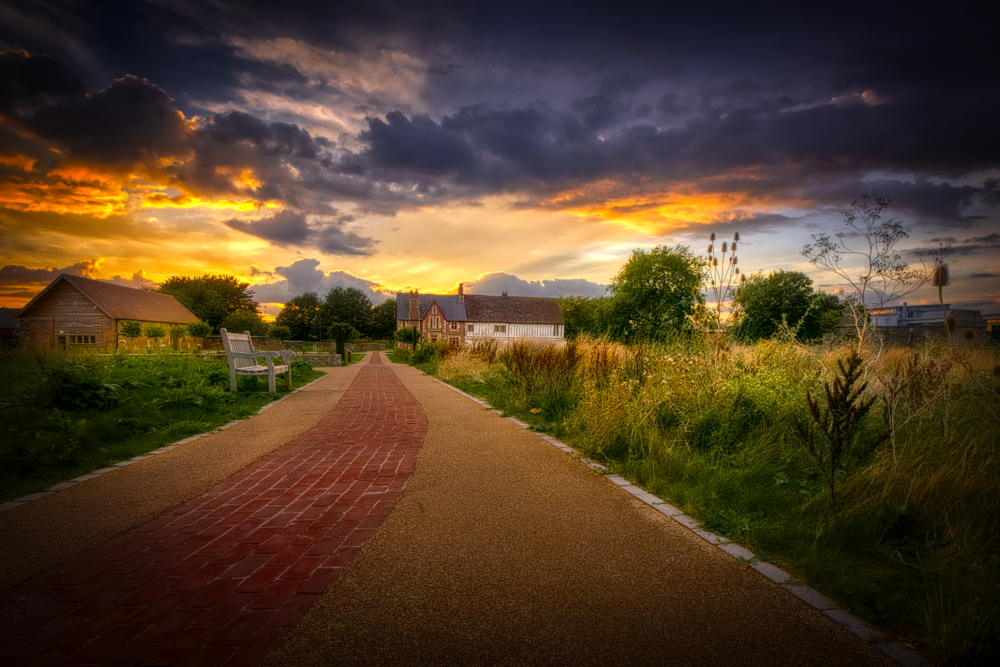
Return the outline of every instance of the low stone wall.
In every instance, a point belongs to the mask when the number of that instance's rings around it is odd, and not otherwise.
[[[314,367],[329,366],[342,366],[342,361],[341,356],[337,354],[296,354],[293,360],[300,360],[305,362]]]
[[[384,349],[382,343],[350,343],[345,345],[345,346],[348,351],[355,352],[382,351]]]

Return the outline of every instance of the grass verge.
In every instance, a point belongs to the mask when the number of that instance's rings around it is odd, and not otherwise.
[[[83,355],[21,351],[0,356],[0,374],[8,379],[0,389],[0,502],[43,490],[55,484],[137,456],[192,435],[207,432],[226,423],[253,415],[264,405],[289,393],[279,378],[277,394],[267,394],[267,378],[239,377],[239,392],[229,393],[229,368],[224,360],[205,359],[189,355],[153,355],[144,357]],[[297,359],[292,365],[293,388],[300,387],[324,375]]]

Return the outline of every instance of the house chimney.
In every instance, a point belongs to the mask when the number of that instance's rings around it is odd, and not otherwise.
[[[507,291],[503,291],[502,294],[503,297],[507,297],[508,295]]]
[[[460,301],[464,303],[464,283],[460,282],[458,288],[458,296]]]
[[[409,296],[409,315],[408,319],[413,322],[420,321],[419,308],[419,292],[418,291],[411,292]]]

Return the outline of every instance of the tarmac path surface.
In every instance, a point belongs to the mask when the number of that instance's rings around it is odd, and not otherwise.
[[[213,436],[103,476],[2,514],[5,542],[19,540],[15,529],[38,523],[24,538],[37,547],[46,539],[74,542],[63,550],[48,550],[48,561],[58,560],[57,553],[80,554],[0,594],[0,661],[5,665],[93,664],[110,665],[253,665],[293,626],[381,524],[401,494],[427,427],[419,406],[377,354],[370,357],[356,368],[337,369],[317,384],[315,393],[301,392],[260,415]],[[119,510],[123,498],[136,503],[141,516],[165,508],[170,511],[90,550],[89,531],[122,532],[129,522]],[[212,476],[190,483],[177,469],[195,471],[203,465],[220,465],[228,478],[187,499]],[[32,569],[17,560],[31,557],[23,545],[8,564],[11,549],[4,549],[4,568],[13,579]],[[72,511],[86,526],[63,536],[57,530],[66,527],[61,509]],[[143,481],[156,499],[151,505],[142,503]],[[180,493],[169,499],[171,481],[181,484]],[[91,509],[93,516],[79,515],[79,504]],[[116,518],[108,529],[102,513]],[[281,437],[281,427],[298,435]]]
[[[0,544],[0,571],[9,589],[0,594],[0,663],[5,664],[198,665],[620,665],[894,665],[889,659],[777,585],[704,541],[534,435],[409,367],[384,364],[384,354],[371,352],[360,365],[335,370],[313,387],[223,432],[0,514],[0,533],[11,543],[24,531],[24,545]],[[36,547],[43,552],[42,564],[24,564]]]

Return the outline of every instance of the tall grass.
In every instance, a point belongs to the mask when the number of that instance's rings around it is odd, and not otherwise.
[[[266,378],[239,377],[239,393],[229,394],[229,373],[226,361],[203,359],[188,355],[104,356],[93,354],[70,354],[27,349],[0,354],[0,443],[0,502],[43,489],[51,485],[152,450],[169,443],[251,414],[277,396],[266,394]],[[323,375],[298,361],[293,361],[293,387]]]
[[[1000,655],[1000,469],[1000,355],[996,348],[966,349],[961,363],[950,362],[946,348],[931,346],[917,350],[898,349],[864,359],[865,397],[877,399],[860,428],[874,437],[888,430],[890,438],[853,468],[837,470],[837,501],[832,499],[822,471],[796,434],[794,419],[807,420],[806,392],[822,397],[849,348],[808,348],[794,342],[770,340],[747,346],[680,337],[663,344],[624,346],[602,340],[582,340],[557,349],[520,341],[499,349],[485,346],[424,361],[423,368],[564,439],[704,521],[708,528],[746,545],[876,623],[917,640],[934,658],[955,664],[992,664]]]

